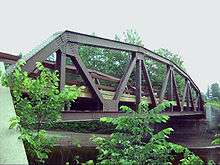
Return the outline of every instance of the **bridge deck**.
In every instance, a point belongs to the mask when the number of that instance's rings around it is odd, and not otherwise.
[[[121,116],[126,114],[122,112],[101,112],[95,111],[97,112],[85,111],[76,111],[70,110],[72,111],[66,111],[62,112],[62,120],[65,121],[82,121],[93,120],[97,120],[101,118],[102,117],[116,117]],[[200,118],[204,118],[204,112],[200,111],[184,111],[180,112],[164,112],[161,114],[169,115],[167,116],[178,118],[196,118],[196,119]]]
[[[120,99],[120,101],[129,102],[134,102],[136,101],[135,96],[135,95],[123,93]],[[115,94],[115,92],[111,91],[104,90],[100,90],[100,92],[102,95],[104,99],[113,99],[113,98]],[[87,88],[86,88],[82,90],[81,93],[80,97],[83,98],[92,98],[92,96],[90,92],[89,92]],[[142,96],[142,100],[143,99],[147,101],[149,101],[148,97],[144,96]]]

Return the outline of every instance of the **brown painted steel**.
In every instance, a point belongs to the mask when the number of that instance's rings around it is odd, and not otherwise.
[[[90,69],[87,69],[90,74],[91,74],[92,78],[97,79],[105,80],[115,82],[120,82],[120,79],[113,76],[108,75],[98,71]],[[43,62],[44,66],[51,69],[56,69],[55,64],[55,63],[47,60]],[[73,73],[78,74],[78,71],[76,67],[72,65],[66,65],[66,70],[68,70]]]
[[[169,80],[170,74],[171,70],[170,72],[170,68],[168,65],[167,70],[164,82],[162,88],[161,93],[159,98],[159,102],[162,102],[164,99],[165,94],[167,87],[168,82]]]
[[[174,91],[173,86],[173,74],[172,73],[173,69],[171,66],[170,70],[169,81],[169,90],[168,94],[169,96],[169,100],[173,101],[174,100],[173,91]],[[170,108],[171,110],[172,111],[173,111],[173,107],[172,104]],[[168,68],[169,70],[169,65]]]
[[[136,68],[135,81],[136,91],[135,89],[136,103],[136,108],[138,108],[138,106],[141,101],[141,82],[142,78],[141,73],[141,66],[142,68],[141,64],[141,60],[139,59],[137,59],[136,62]]]
[[[112,49],[122,50],[132,52],[138,52],[142,54],[145,54],[146,57],[174,67],[175,71],[176,71],[185,78],[189,80],[191,83],[193,88],[200,92],[199,88],[196,85],[187,73],[176,65],[176,64],[169,60],[143,47],[135,45],[125,43],[107,39],[88,35],[69,31],[65,31],[46,46],[35,54],[36,55],[26,59],[26,61],[29,61],[24,68],[28,71],[32,71],[35,67],[35,65],[34,60],[35,62],[37,61],[41,62],[45,60],[45,55],[49,54],[49,55],[56,51],[62,45],[68,43],[66,42],[71,42],[81,44],[100,47]]]
[[[129,115],[128,114],[120,112],[101,112],[100,112],[83,111],[83,112],[71,110],[69,111],[64,111],[62,114],[62,120],[65,121],[81,121],[96,120],[100,119],[102,117],[116,117],[125,115]],[[198,118],[196,117],[203,118],[204,118],[204,114],[201,112],[188,111],[185,111],[181,112],[163,112],[161,113],[169,116],[172,117],[186,117],[186,116]]]
[[[173,70],[172,69],[171,75],[172,73],[173,80],[172,78],[173,87],[176,98],[176,102],[178,107],[180,111],[182,111],[182,107],[180,101],[178,90],[176,80],[175,74]]]
[[[202,97],[201,93],[199,93],[199,108],[200,106],[199,110],[203,112],[204,114],[205,112],[204,105],[204,101]]]
[[[36,67],[36,62],[42,62],[46,60],[49,56],[58,50],[62,47],[62,39],[59,37],[58,37],[55,39],[43,48],[37,52],[37,53],[32,56],[29,57],[29,56],[22,57],[22,59],[26,61],[26,63],[23,67],[23,69],[29,73],[33,72],[33,71]]]
[[[184,106],[187,93],[188,88],[188,84],[187,80],[185,80],[185,84],[183,96],[182,98],[182,102],[181,106],[182,106],[181,110],[183,111]]]
[[[41,49],[31,56],[27,56],[23,58],[26,62],[26,64],[23,69],[32,74],[36,67],[36,62],[44,62],[44,64],[54,69],[58,69],[60,73],[60,88],[62,89],[65,84],[65,70],[71,69],[74,72],[81,75],[95,98],[98,98],[100,104],[106,103],[107,104],[115,104],[116,101],[118,105],[119,100],[125,89],[132,71],[136,63],[135,81],[136,86],[135,90],[136,100],[137,105],[141,98],[141,68],[143,71],[143,75],[145,78],[149,87],[149,92],[152,103],[156,105],[156,100],[154,96],[153,90],[146,67],[143,61],[145,59],[151,59],[159,62],[164,64],[168,66],[167,72],[162,88],[159,99],[160,103],[164,98],[168,84],[169,86],[168,95],[170,100],[174,100],[173,93],[174,93],[176,97],[177,104],[182,110],[185,103],[185,99],[188,106],[189,106],[189,100],[191,103],[192,108],[196,109],[196,106],[204,111],[204,103],[199,89],[187,73],[170,60],[163,57],[143,47],[98,37],[88,35],[69,31],[65,31],[54,39]],[[85,45],[131,52],[133,56],[127,70],[123,76],[120,80],[112,76],[107,75],[99,72],[87,69],[82,62],[80,58],[76,53],[77,51],[72,49],[72,48],[82,44]],[[113,102],[108,100],[105,102],[103,98],[97,87],[91,78],[95,78],[97,80],[105,80],[115,82],[119,82],[117,89],[113,98]],[[178,94],[177,87],[175,79],[174,71],[182,76],[186,80],[186,84],[182,101],[182,105],[180,107],[180,100]],[[10,63],[14,63],[20,58],[17,56],[15,56],[4,53],[0,53],[0,60]],[[46,61],[47,57],[58,50],[58,53],[60,48],[63,54],[59,56],[59,52],[57,56],[57,60],[56,64]],[[199,99],[197,105],[192,107],[194,103],[192,97],[191,88],[193,88],[198,95]],[[70,56],[76,67],[72,66],[65,66],[65,54]],[[114,107],[113,105],[108,107]]]
[[[190,107],[190,96],[189,92],[190,94],[189,89],[189,80],[187,83],[187,89],[186,102],[187,108],[189,111]]]
[[[59,73],[59,80],[60,78],[59,85],[59,89],[62,90],[63,90],[65,86],[65,81],[66,73],[65,69],[66,71],[66,54],[62,53],[59,49],[56,53],[56,68],[58,69]]]
[[[192,93],[190,83],[189,84],[189,88],[188,86],[189,90],[188,88],[189,92],[189,98],[191,105],[192,110],[195,111],[196,110],[194,104]]]
[[[149,92],[149,94],[151,101],[152,106],[155,107],[157,105],[155,96],[154,95],[152,84],[149,76],[147,68],[143,60],[141,61],[142,63],[142,68],[144,80],[146,81],[148,90]]]
[[[72,49],[68,51],[72,52],[72,54],[68,54],[68,55],[71,59],[73,63],[76,67],[79,70],[80,74],[88,87],[89,87],[90,90],[92,95],[99,100],[102,105],[103,103],[103,98],[100,92],[92,79],[92,78],[82,61],[80,57],[77,55],[77,51],[76,49],[78,48],[74,47],[72,51]],[[100,106],[102,106],[101,104]]]
[[[124,91],[127,84],[129,78],[133,70],[136,63],[136,57],[133,55],[131,59],[130,64],[129,64],[127,69],[125,73],[121,79],[116,91],[115,96],[114,94],[113,100],[115,100],[119,102],[119,100]]]
[[[20,60],[20,56],[17,56],[6,53],[0,52],[0,61],[5,62],[3,63],[14,64],[16,63],[19,58]]]
[[[173,66],[175,70],[176,71],[185,78],[186,78],[192,83],[193,87],[199,91],[199,89],[187,73],[170,60],[159,55],[152,51],[141,46],[134,45],[117,41],[103,38],[89,35],[84,34],[70,31],[65,31],[62,36],[63,40],[86,45],[112,49],[127,51],[132,52],[138,52],[141,54],[145,54],[146,57],[157,61],[165,64]]]

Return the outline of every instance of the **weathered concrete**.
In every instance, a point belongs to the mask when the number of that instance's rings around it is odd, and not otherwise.
[[[9,129],[9,122],[10,118],[16,116],[13,103],[9,88],[5,87],[3,87],[0,83],[0,164],[28,164],[28,162],[26,154],[23,143],[22,141],[18,139],[18,138],[20,134],[18,130],[14,129]],[[5,71],[4,65],[1,61],[0,64],[0,71],[4,73]]]

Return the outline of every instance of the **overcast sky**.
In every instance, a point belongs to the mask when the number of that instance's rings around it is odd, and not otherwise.
[[[90,34],[94,32],[99,36],[112,39],[116,33],[121,33],[127,29],[135,29],[142,36],[145,47],[152,50],[160,48],[166,48],[182,56],[185,62],[187,71],[193,79],[203,91],[206,90],[208,84],[214,82],[220,82],[220,54],[219,50],[220,36],[220,2],[217,0],[168,0],[137,0],[133,1],[125,0],[112,0],[108,1],[100,0],[37,0],[0,0],[0,51],[5,52],[18,54],[20,52],[24,53],[31,49],[41,41],[45,39],[56,31],[69,30]]]

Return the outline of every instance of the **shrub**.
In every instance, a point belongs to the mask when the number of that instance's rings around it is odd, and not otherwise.
[[[174,102],[165,102],[159,105],[155,108],[151,110],[148,109],[148,105],[143,101],[139,106],[138,111],[134,112],[130,108],[123,106],[120,108],[128,114],[117,118],[110,118],[106,117],[99,119],[103,122],[106,122],[115,125],[116,129],[114,133],[112,133],[110,139],[103,138],[99,137],[94,137],[93,140],[97,145],[97,149],[99,150],[98,160],[98,164],[124,164],[128,165],[139,164],[154,164],[152,165],[171,164],[174,160],[176,155],[183,154],[184,157],[179,163],[184,165],[189,163],[189,165],[194,164],[201,165],[205,163],[201,159],[186,148],[180,145],[169,142],[166,140],[171,133],[173,132],[173,128],[167,128],[157,132],[153,129],[153,125],[160,123],[165,123],[169,118],[169,117],[160,113],[162,111],[170,106]]]
[[[6,74],[2,76],[2,84],[5,86],[10,87],[17,116],[10,120],[10,128],[14,128],[17,127],[22,132],[20,137],[24,142],[26,150],[31,157],[38,159],[42,161],[47,158],[53,143],[51,139],[46,137],[46,131],[40,129],[45,124],[43,123],[52,124],[60,119],[60,113],[63,108],[65,103],[71,101],[75,100],[80,94],[80,89],[74,86],[70,87],[65,87],[64,91],[59,91],[58,85],[59,81],[57,71],[54,72],[47,69],[40,63],[37,63],[37,68],[39,72],[39,76],[36,78],[31,78],[28,73],[22,70],[22,66],[26,63],[23,61],[19,61],[16,66],[13,72]],[[33,132],[33,129],[37,129],[37,131]]]

